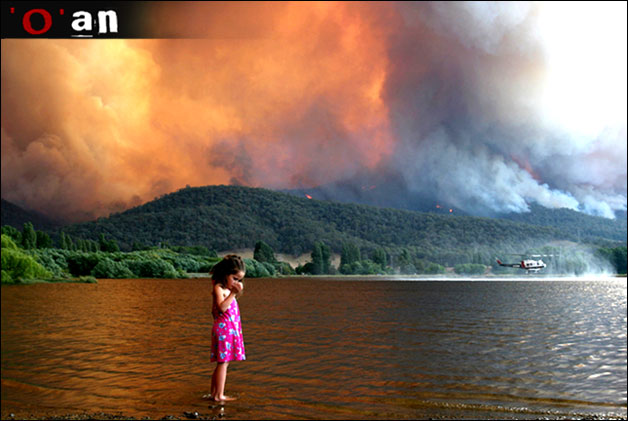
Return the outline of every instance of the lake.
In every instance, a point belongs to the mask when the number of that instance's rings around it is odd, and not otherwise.
[[[220,408],[200,398],[208,392],[214,364],[209,363],[211,319],[211,281],[207,279],[171,280],[144,279],[100,280],[98,284],[39,284],[23,286],[1,286],[2,413],[62,414],[100,411],[160,419],[167,414],[183,417],[183,411],[196,411],[205,416],[225,415],[229,419],[375,419],[450,418],[462,419],[627,417],[627,279],[583,280],[418,281],[282,278],[245,280],[245,293],[240,302],[247,361],[230,363],[226,391],[239,399]]]

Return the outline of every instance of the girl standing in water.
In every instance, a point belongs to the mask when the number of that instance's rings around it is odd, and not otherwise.
[[[210,400],[219,401],[227,401],[236,399],[225,395],[224,391],[226,382],[227,368],[230,361],[246,360],[242,331],[240,313],[236,298],[240,296],[244,287],[242,280],[245,275],[245,265],[241,257],[234,255],[227,255],[211,269],[213,288],[213,296],[212,313],[214,320],[212,331],[212,345],[210,358],[211,362],[218,362],[212,377]]]

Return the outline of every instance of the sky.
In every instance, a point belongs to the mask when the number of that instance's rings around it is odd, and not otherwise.
[[[144,9],[141,23],[164,37],[152,39],[2,39],[2,158],[2,199],[65,222],[86,221],[133,207],[184,187],[229,184],[278,189],[311,188],[347,180],[357,186],[431,195],[469,213],[525,212],[533,202],[549,208],[567,208],[610,218],[615,210],[626,210],[627,184],[626,158],[627,50],[626,2],[593,2],[369,2],[153,3]],[[391,187],[401,179],[402,191]]]

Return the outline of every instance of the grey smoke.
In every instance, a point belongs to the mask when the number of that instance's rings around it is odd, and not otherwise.
[[[496,212],[524,212],[533,201],[548,208],[567,208],[612,218],[615,210],[626,210],[626,129],[608,130],[593,138],[585,138],[551,127],[542,121],[536,110],[541,92],[535,89],[545,63],[544,52],[536,31],[536,10],[530,3],[490,2],[437,2],[399,5],[406,25],[390,39],[391,72],[387,81],[386,93],[397,136],[400,140],[392,165],[402,174],[410,190],[440,198],[470,212],[484,214]]]

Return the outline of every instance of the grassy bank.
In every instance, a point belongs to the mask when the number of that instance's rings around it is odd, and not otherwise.
[[[214,255],[208,255],[177,252],[167,248],[157,248],[146,250],[128,252],[84,251],[50,248],[34,249],[26,249],[19,246],[9,236],[2,234],[2,284],[28,284],[46,282],[96,282],[97,278],[121,279],[132,278],[166,278],[170,279],[187,278],[193,273],[199,273],[208,276],[210,271],[221,258]],[[247,278],[268,277],[286,274],[294,274],[292,267],[286,262],[260,262],[251,258],[245,258]]]
[[[3,284],[24,285],[40,284],[63,283],[87,283],[94,284],[99,283],[97,279],[91,276],[83,276],[85,277],[73,278],[74,277],[66,278],[38,279],[22,279],[18,281],[10,283],[4,281]]]

